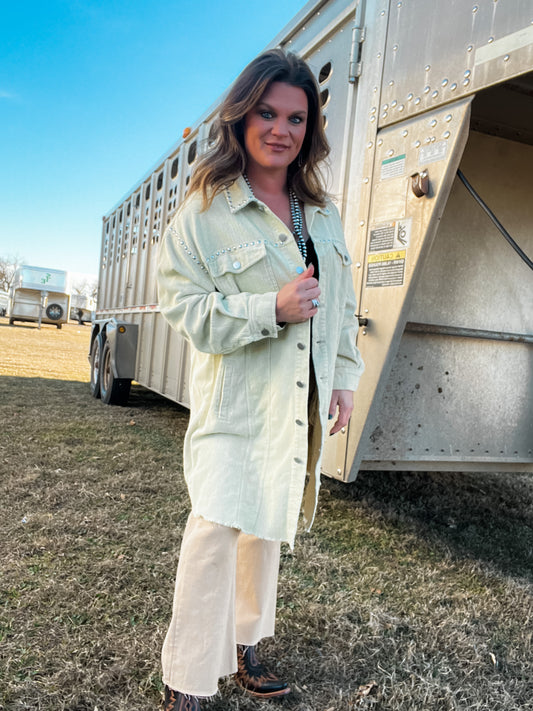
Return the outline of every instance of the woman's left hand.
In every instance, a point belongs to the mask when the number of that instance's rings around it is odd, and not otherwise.
[[[333,419],[338,409],[338,417],[329,434],[332,435],[339,431],[348,424],[353,408],[353,397],[354,393],[350,390],[333,390],[329,410],[329,419]]]

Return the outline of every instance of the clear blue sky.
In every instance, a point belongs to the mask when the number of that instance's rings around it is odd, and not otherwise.
[[[17,256],[29,264],[95,275],[98,271],[101,219],[180,137],[184,128],[193,123],[222,93],[250,59],[263,49],[305,4],[304,0],[233,0],[225,3],[214,0],[145,0],[32,0],[3,3],[0,12],[0,257]]]

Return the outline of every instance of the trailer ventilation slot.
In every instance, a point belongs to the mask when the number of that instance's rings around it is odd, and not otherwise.
[[[332,66],[331,62],[327,62],[320,70],[319,75],[319,83],[321,84],[328,80],[332,72]]]
[[[194,161],[196,159],[197,151],[197,142],[195,141],[190,145],[188,153],[188,164],[191,165]]]
[[[209,131],[207,144],[208,142],[208,147],[210,148],[214,146],[216,142],[218,133],[218,124],[215,120],[211,125]]]

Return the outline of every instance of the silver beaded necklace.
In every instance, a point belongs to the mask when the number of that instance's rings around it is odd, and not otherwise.
[[[303,233],[303,221],[299,201],[292,188],[289,188],[289,204],[292,224],[293,226],[292,232],[296,240],[300,252],[305,263],[306,262],[307,256],[307,245]],[[255,197],[252,187],[247,175],[244,172],[243,177],[251,193]]]

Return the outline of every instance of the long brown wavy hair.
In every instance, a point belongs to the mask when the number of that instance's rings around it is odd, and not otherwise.
[[[308,98],[308,112],[306,133],[299,155],[288,167],[288,183],[302,202],[323,206],[327,196],[318,164],[328,156],[330,148],[324,130],[319,88],[315,78],[305,61],[292,53],[286,53],[279,48],[262,53],[248,65],[236,80],[222,104],[211,133],[212,146],[200,160],[193,174],[189,188],[189,194],[199,191],[203,198],[203,210],[209,206],[216,194],[233,183],[246,170],[247,158],[244,141],[244,116],[255,107],[273,82],[282,82],[302,89]]]

